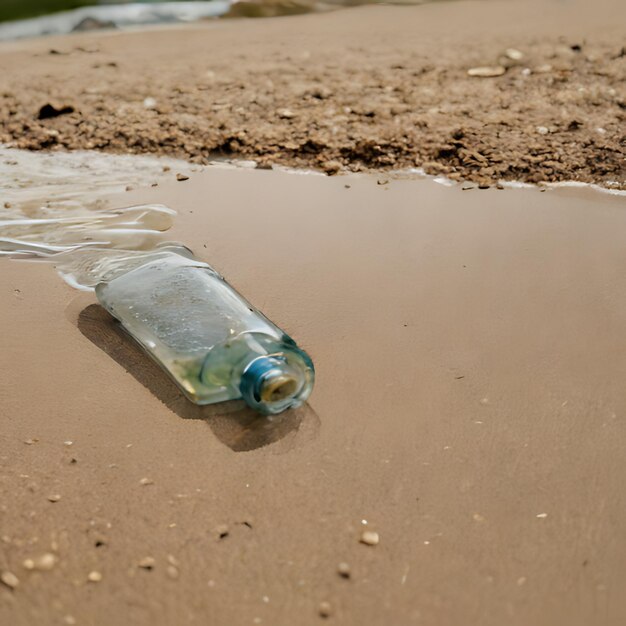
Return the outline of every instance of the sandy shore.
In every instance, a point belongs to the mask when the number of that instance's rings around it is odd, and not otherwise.
[[[364,7],[325,14],[263,20],[229,20],[149,32],[88,35],[0,44],[0,141],[27,148],[96,148],[105,150],[161,153],[204,161],[217,154],[255,159],[264,164],[278,163],[319,168],[326,171],[423,167],[429,172],[491,184],[499,179],[533,181],[578,180],[625,188],[624,123],[626,60],[624,49],[626,6],[622,0],[516,1],[447,2],[417,7]],[[42,105],[75,111],[52,119],[37,120]],[[468,76],[469,69],[488,66],[504,74],[486,78]]]
[[[621,626],[625,623],[626,471],[626,290],[624,265],[625,197],[584,188],[479,190],[475,183],[450,187],[428,180],[395,178],[380,170],[413,167],[489,185],[500,179],[535,181],[581,180],[624,189],[624,3],[620,0],[573,2],[463,2],[414,7],[371,7],[289,19],[221,21],[164,30],[90,35],[0,44],[0,141],[27,148],[82,148],[164,154],[205,162],[218,154],[326,170],[377,170],[337,177],[177,164],[140,184],[107,198],[95,181],[93,198],[112,208],[156,201],[179,211],[170,237],[188,245],[298,341],[316,361],[317,381],[309,406],[274,420],[259,419],[235,405],[200,408],[191,405],[98,307],[92,294],[74,291],[46,264],[0,260],[0,416],[0,624],[136,625],[209,624],[293,626],[326,623],[354,625]],[[20,187],[0,191],[5,218],[27,197],[28,215],[39,215],[40,201],[22,176]],[[501,77],[469,77],[468,68],[506,64]],[[47,104],[74,109],[56,117],[36,119]],[[0,169],[7,180],[22,161],[6,155]],[[379,533],[378,546],[359,542],[364,529]],[[61,175],[50,175],[51,191],[70,183]],[[113,170],[123,190],[124,166]],[[176,182],[179,165],[190,179]],[[37,172],[44,179],[55,163]]]
[[[626,611],[622,589],[626,582],[624,517],[626,333],[623,234],[626,225],[623,198],[579,190],[461,190],[425,180],[392,180],[367,176],[325,177],[261,171],[209,169],[186,180],[133,191],[111,198],[112,206],[161,201],[180,211],[172,236],[190,245],[302,344],[315,359],[319,379],[309,407],[275,422],[259,421],[230,407],[193,408],[157,369],[116,331],[89,294],[78,295],[47,265],[3,261],[0,275],[2,346],[0,353],[2,448],[0,455],[0,571],[17,576],[17,588],[0,585],[0,622],[16,626],[41,624],[318,624],[320,603],[330,603],[329,623],[356,624],[621,625]],[[380,533],[376,547],[358,543],[364,528]],[[340,561],[351,567],[348,580],[337,573]],[[35,572],[24,569],[24,559],[35,561]]]

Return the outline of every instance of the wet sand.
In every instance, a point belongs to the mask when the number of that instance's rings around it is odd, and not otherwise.
[[[626,617],[625,500],[626,388],[626,277],[623,260],[624,198],[579,190],[466,190],[423,180],[389,180],[383,176],[321,177],[270,171],[209,169],[183,182],[171,182],[114,196],[113,206],[160,201],[180,211],[171,237],[187,243],[312,354],[319,377],[309,406],[276,422],[254,421],[235,406],[196,409],[122,336],[89,296],[64,285],[49,265],[3,261],[0,275],[2,343],[0,354],[2,449],[0,456],[0,569],[20,579],[14,591],[0,583],[1,624],[318,624],[320,603],[330,603],[329,624],[621,625]],[[359,543],[364,528],[380,534],[376,547]],[[22,563],[29,558],[51,570],[27,571]],[[351,567],[348,580],[336,572],[340,561]]]
[[[24,148],[93,148],[115,152],[159,153],[205,162],[217,154],[256,159],[261,163],[313,167],[331,173],[343,170],[372,170],[423,167],[427,172],[494,185],[500,179],[536,182],[578,180],[626,189],[624,162],[624,119],[626,72],[625,36],[626,4],[621,0],[486,0],[397,7],[369,6],[323,14],[261,20],[223,20],[153,31],[93,34],[0,44],[0,141]],[[469,76],[469,70],[488,67],[492,77]]]

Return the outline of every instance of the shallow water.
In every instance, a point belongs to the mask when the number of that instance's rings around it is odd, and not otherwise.
[[[172,225],[175,211],[159,203],[111,209],[104,198],[138,185],[149,185],[173,178],[176,172],[190,170],[189,164],[172,159],[123,155],[110,155],[86,152],[58,153],[31,152],[0,148],[0,180],[4,181],[0,196],[0,256],[53,262],[66,282],[80,289],[90,289],[119,269],[141,261],[143,256],[167,245],[164,234]]]
[[[0,24],[0,41],[47,35],[58,35],[73,32],[85,19],[96,20],[104,25],[108,23],[110,27],[122,28],[132,26],[177,22],[188,22],[222,15],[227,12],[231,4],[229,0],[211,0],[192,2],[162,2],[156,4],[134,3],[119,5],[104,5],[83,7],[50,15],[8,22]]]

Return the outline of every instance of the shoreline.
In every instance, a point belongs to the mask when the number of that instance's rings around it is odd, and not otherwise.
[[[593,11],[578,0],[564,5],[516,1],[445,3],[406,7],[371,6],[299,17],[212,22],[142,32],[90,34],[0,44],[1,97],[0,102],[0,141],[21,148],[97,149],[102,151],[162,154],[206,164],[214,155],[337,173],[341,171],[386,171],[418,167],[430,174],[491,185],[501,179],[528,182],[580,181],[626,190],[622,125],[626,116],[626,58],[618,16],[626,13],[623,3],[604,0]],[[478,77],[467,75],[473,67],[503,67],[502,76]],[[51,104],[50,117],[37,119],[41,107]],[[542,5],[540,24],[534,17]]]

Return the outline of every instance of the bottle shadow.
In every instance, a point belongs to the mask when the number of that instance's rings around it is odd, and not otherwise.
[[[204,420],[219,440],[234,451],[238,452],[254,450],[281,441],[285,442],[278,451],[288,451],[295,446],[297,437],[298,442],[315,437],[319,430],[320,419],[309,405],[287,411],[275,416],[262,416],[250,408],[242,401],[232,401],[211,405],[199,406],[189,401],[157,363],[153,361],[106,310],[97,304],[91,304],[79,311],[76,323],[81,333],[95,345],[118,363],[171,410],[182,418]]]

